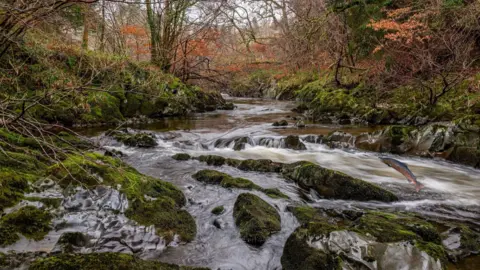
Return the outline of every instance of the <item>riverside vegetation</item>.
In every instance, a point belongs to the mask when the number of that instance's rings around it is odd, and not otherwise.
[[[443,160],[456,164],[458,182],[474,179],[480,165],[480,101],[478,1],[285,1],[280,4],[264,0],[258,9],[248,11],[255,20],[228,17],[231,10],[244,9],[244,3],[175,1],[173,5],[150,1],[136,5],[130,1],[51,0],[45,1],[0,1],[0,269],[179,269],[238,268],[331,269],[467,269],[479,263],[480,241],[478,200],[463,197],[458,201],[434,190],[412,196],[394,184],[374,183],[366,174],[378,173],[377,168],[360,163],[363,175],[350,175],[320,164],[310,149],[324,144],[331,150],[361,150],[366,157],[374,152]],[[295,101],[295,130],[286,119],[275,119],[268,124],[257,122],[235,134],[239,120],[252,124],[243,114],[251,109],[258,114],[266,113],[263,105],[256,107],[239,100],[240,109],[228,114],[214,111],[237,109],[233,103],[224,99],[220,90],[234,96]],[[213,127],[208,120],[195,131],[179,130],[166,139],[155,132],[132,129],[173,118],[186,121],[203,113],[210,118],[232,118]],[[297,131],[316,124],[384,126],[376,131],[356,134],[341,131],[345,125],[327,134],[272,136],[275,130]],[[95,127],[110,128],[99,137],[108,141],[105,146],[79,134]],[[251,159],[253,147],[279,150],[267,159],[257,150]],[[275,36],[261,36],[271,32],[272,22],[256,21],[264,16],[275,18]],[[466,195],[476,194],[477,186],[464,184]],[[219,194],[226,197],[214,202],[209,201]],[[190,21],[191,9],[199,19]],[[81,45],[76,43],[82,29]],[[243,254],[231,259],[237,250]],[[246,263],[241,257],[253,257]]]

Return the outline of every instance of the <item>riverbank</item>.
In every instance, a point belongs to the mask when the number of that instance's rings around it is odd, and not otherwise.
[[[3,194],[8,194],[3,211],[2,226],[20,233],[18,239],[12,239],[0,249],[3,268],[26,267],[32,260],[31,269],[53,263],[58,266],[66,263],[95,260],[101,266],[103,256],[95,257],[97,252],[125,253],[134,255],[110,255],[133,267],[133,263],[145,267],[168,267],[161,264],[154,266],[150,260],[218,269],[274,269],[280,267],[287,269],[304,269],[298,258],[315,258],[316,265],[333,266],[376,261],[380,264],[381,258],[366,254],[350,259],[331,250],[321,252],[311,249],[307,235],[314,232],[316,238],[324,238],[333,243],[352,238],[364,240],[367,246],[382,246],[400,251],[399,244],[414,253],[402,253],[413,269],[415,265],[410,259],[428,263],[432,269],[440,269],[450,263],[475,260],[479,233],[476,229],[480,223],[478,184],[478,170],[460,165],[448,166],[442,161],[406,156],[394,157],[408,164],[426,188],[418,193],[397,173],[381,163],[374,152],[361,152],[351,148],[342,149],[314,143],[307,134],[333,134],[340,126],[308,124],[306,130],[293,127],[292,103],[244,99],[236,103],[236,110],[198,114],[186,121],[170,118],[145,126],[150,130],[139,131],[128,129],[104,134],[106,127],[93,132],[92,144],[87,144],[64,132],[50,137],[65,154],[53,159],[42,151],[36,141],[8,131],[2,131],[1,144],[16,161],[6,157],[2,161],[2,182],[23,184],[8,185],[10,190],[2,189]],[[12,225],[26,210],[33,211],[45,221],[36,225],[18,228]],[[396,226],[400,234],[391,239],[384,239],[382,234],[370,236],[377,226],[389,227],[392,220],[407,222]],[[343,192],[349,184],[379,192]],[[376,129],[348,127],[349,132],[356,135]],[[288,127],[274,127],[271,123],[285,117],[289,123]],[[475,239],[470,243],[451,244],[455,237]],[[185,161],[177,161],[171,157],[181,152],[196,159],[179,158]],[[428,229],[425,234],[412,227],[405,227],[413,222]],[[262,211],[258,214],[250,208],[250,203],[261,206]],[[252,233],[251,228],[261,231],[261,241]],[[252,193],[255,197],[239,200],[243,193]],[[23,159],[23,152],[29,152],[36,159]],[[196,173],[217,171],[202,178]],[[380,196],[384,202],[361,196]],[[15,170],[17,178],[10,178],[9,170]],[[42,231],[40,235],[31,236],[28,231]],[[242,205],[247,210],[235,210],[235,205]],[[329,184],[342,182],[342,188]],[[68,255],[78,253],[93,253],[89,255]],[[18,263],[24,257],[27,264]],[[221,206],[222,211],[211,211]],[[289,136],[297,139],[283,140]],[[248,140],[234,140],[244,137]]]

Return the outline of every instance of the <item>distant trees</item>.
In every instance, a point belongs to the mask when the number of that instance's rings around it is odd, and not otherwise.
[[[385,71],[395,84],[413,83],[426,92],[429,105],[435,105],[439,99],[453,89],[465,79],[473,63],[480,59],[473,54],[478,48],[476,42],[479,28],[471,27],[473,22],[478,24],[478,18],[469,17],[469,13],[466,9],[471,7],[458,7],[454,8],[440,4],[433,4],[414,8],[409,6],[387,11],[386,17],[378,20],[372,20],[369,26],[382,34],[379,44],[373,51],[381,53],[383,58],[388,59]]]
[[[26,1],[14,0],[2,0],[0,3],[0,57],[5,54],[5,53],[12,43],[19,42],[26,30],[45,18],[50,15],[66,7],[75,3],[83,3],[90,4],[99,0],[30,0]]]

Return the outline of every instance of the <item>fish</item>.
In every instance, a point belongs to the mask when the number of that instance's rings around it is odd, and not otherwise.
[[[422,188],[426,187],[425,186],[418,182],[416,177],[411,171],[406,164],[394,159],[390,158],[380,158],[382,162],[398,171],[399,172],[404,176],[405,176],[408,181],[415,185],[416,192],[419,192]]]

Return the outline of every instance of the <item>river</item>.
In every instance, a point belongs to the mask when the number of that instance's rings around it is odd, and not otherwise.
[[[300,223],[285,208],[292,204],[307,204],[325,208],[348,209],[386,209],[418,212],[424,215],[464,221],[473,224],[480,225],[480,171],[469,167],[454,164],[440,160],[365,152],[348,149],[333,149],[321,144],[305,143],[307,150],[298,151],[281,148],[281,144],[274,142],[285,135],[327,134],[334,130],[340,129],[355,134],[374,130],[381,127],[355,127],[312,124],[307,122],[307,127],[302,129],[294,128],[292,117],[299,116],[291,111],[293,104],[288,102],[248,99],[235,99],[236,110],[230,111],[220,111],[196,115],[188,119],[166,119],[140,128],[155,132],[160,146],[148,149],[129,148],[98,137],[105,147],[122,151],[126,154],[125,161],[144,173],[173,183],[182,189],[188,199],[186,208],[197,221],[197,235],[194,241],[168,249],[160,254],[144,255],[148,258],[178,264],[210,267],[214,269],[281,269],[280,259],[286,239]],[[199,183],[191,177],[194,173],[209,166],[196,160],[176,161],[170,157],[177,153],[187,153],[193,156],[211,154],[240,159],[267,159],[288,163],[301,160],[307,160],[321,165],[379,185],[394,192],[402,200],[392,203],[323,200],[314,194],[306,193],[293,183],[287,181],[277,174],[245,172],[225,165],[216,169],[234,176],[248,178],[263,188],[278,188],[291,199],[273,199],[260,192],[252,192],[277,208],[281,216],[282,230],[275,234],[260,248],[249,246],[241,239],[232,217],[233,207],[236,197],[244,191]],[[407,182],[403,176],[379,160],[379,155],[392,157],[406,163],[426,188],[417,194],[413,186]],[[221,138],[230,138],[237,136],[247,136],[253,139],[271,137],[272,144],[268,146],[248,145],[243,151],[234,151],[231,146],[214,147],[214,142]],[[221,230],[212,224],[217,217],[211,214],[211,210],[217,205],[224,205],[227,211],[219,217],[225,225]],[[273,127],[271,123],[283,119],[289,120],[289,127]],[[99,130],[90,129],[87,135],[97,135]]]

